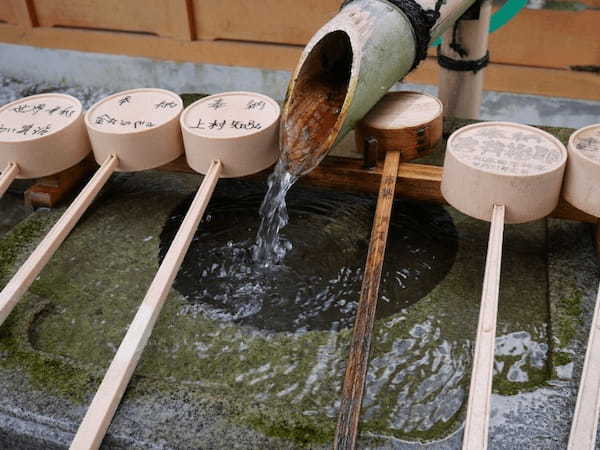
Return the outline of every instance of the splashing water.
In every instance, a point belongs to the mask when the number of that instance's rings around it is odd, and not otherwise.
[[[253,255],[259,223],[255,215],[265,197],[264,185],[240,180],[222,180],[216,190],[175,281],[174,288],[187,298],[186,314],[199,315],[221,322],[230,322],[272,332],[299,332],[317,330],[340,330],[352,326],[360,293],[364,262],[366,258],[375,204],[372,197],[298,187],[287,193],[286,206],[289,222],[284,231],[285,239],[293,241],[293,248],[284,248],[286,259],[271,267],[257,266]],[[451,220],[442,207],[405,202],[397,200],[392,217],[388,253],[382,274],[381,299],[377,312],[378,319],[395,314],[415,303],[440,282],[453,264],[456,247],[455,231]],[[161,237],[161,258],[166,253],[189,207],[190,199],[180,204],[166,225]]]
[[[271,267],[280,263],[285,256],[286,252],[292,248],[292,242],[280,235],[281,230],[288,224],[288,216],[286,204],[286,195],[298,178],[287,171],[285,165],[280,161],[276,166],[274,171],[270,176],[268,182],[268,190],[260,209],[261,223],[257,234],[256,243],[253,249],[253,254],[255,262],[265,268]]]
[[[254,253],[255,262],[264,268],[272,267],[281,263],[293,243],[280,236],[280,232],[287,224],[286,194],[300,176],[313,170],[325,156],[334,142],[340,127],[335,126],[347,93],[345,83],[317,80],[304,81],[304,87],[298,91],[297,98],[290,100],[290,111],[287,118],[282,121],[281,146],[281,157],[268,181],[269,188],[260,210],[262,220],[257,237]]]

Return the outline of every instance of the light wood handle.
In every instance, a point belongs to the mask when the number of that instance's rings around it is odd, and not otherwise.
[[[463,450],[483,450],[487,449],[489,419],[491,407],[491,398],[495,352],[496,327],[501,266],[503,237],[505,213],[505,206],[495,205],[493,210],[488,247],[477,335],[470,386],[465,429],[463,439]]]
[[[7,165],[0,176],[0,199],[4,195],[12,182],[15,179],[19,172],[19,169],[16,163],[10,161]]]
[[[599,331],[600,325],[600,291],[596,300],[595,309],[590,331],[584,364],[579,388],[577,401],[570,434],[568,446],[568,450],[578,450],[595,449],[596,438],[598,422],[598,416],[600,412],[600,335]]]
[[[401,155],[399,151],[388,151],[386,155],[368,254],[363,279],[361,293],[354,326],[343,386],[341,402],[334,444],[334,450],[347,450],[355,448],[368,363],[380,281],[386,246],[396,182]]]
[[[152,283],[99,387],[70,447],[71,450],[86,450],[99,448],[125,390],[146,345],[169,291],[218,181],[222,166],[220,161],[213,161],[182,223]]]
[[[0,293],[0,326],[23,295],[70,232],[87,209],[116,168],[119,160],[115,155],[111,155],[104,162],[97,172],[32,253]]]

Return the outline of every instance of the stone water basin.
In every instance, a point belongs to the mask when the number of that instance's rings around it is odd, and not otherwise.
[[[246,252],[258,226],[258,207],[266,186],[260,182],[222,180],[103,445],[108,448],[328,448],[332,440],[353,315],[375,202],[373,197],[295,187],[290,194],[290,223],[284,234],[293,244],[284,265],[273,272],[254,270]],[[152,171],[115,176],[0,330],[0,445],[4,448],[66,448],[75,431],[150,282],[201,177]],[[361,447],[459,449],[489,227],[450,208],[400,200],[396,202],[363,411]],[[598,268],[589,225],[550,219],[524,225],[507,227],[499,315],[490,448],[565,448],[598,278]],[[4,284],[63,210],[35,212],[0,238],[0,277]]]

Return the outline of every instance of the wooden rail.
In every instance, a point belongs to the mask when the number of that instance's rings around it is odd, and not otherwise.
[[[218,2],[207,0],[106,0],[102,2],[62,0],[6,0],[0,11],[0,42],[44,47],[136,56],[158,59],[282,70],[291,70],[295,65],[303,46],[317,29],[336,13],[342,0],[264,0],[257,2],[242,0],[222,0]],[[587,99],[600,100],[600,75],[571,69],[577,66],[600,67],[600,6],[595,3],[584,10],[524,10],[511,22],[490,37],[491,63],[486,74],[485,89]],[[432,49],[430,58],[408,77],[409,82],[437,84],[437,67]]]
[[[377,194],[380,186],[383,167],[379,165],[373,168],[365,169],[362,160],[344,157],[335,157],[329,156],[314,170],[300,179],[298,183],[305,186],[322,188],[347,192]],[[406,163],[400,163],[395,191],[396,195],[404,198],[440,204],[447,204],[441,193],[440,187],[443,171],[442,167],[424,164]],[[575,208],[563,199],[550,217],[597,224],[598,219]],[[184,156],[175,161],[160,168],[159,170],[180,172],[195,173],[187,164]],[[263,179],[272,171],[268,170],[252,178]]]

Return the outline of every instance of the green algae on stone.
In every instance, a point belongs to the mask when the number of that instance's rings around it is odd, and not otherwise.
[[[193,93],[184,93],[179,96],[181,97],[183,101],[184,107],[187,107],[196,101],[201,99],[207,96],[207,94]]]
[[[34,303],[30,310],[18,306],[15,310],[7,319],[0,329],[0,352],[4,356],[0,361],[0,365],[25,371],[29,376],[32,385],[46,390],[51,393],[61,395],[80,402],[91,389],[94,377],[79,368],[60,358],[41,352],[35,351],[30,344],[30,327],[36,316],[43,313],[49,306],[48,302],[32,294],[28,294],[29,299]]]
[[[554,364],[557,366],[564,366],[572,362],[573,361],[573,357],[574,356],[569,353],[565,352],[555,352],[553,356],[554,358]]]
[[[28,217],[20,224],[0,239],[0,281],[5,284],[18,267],[18,264],[24,261],[26,253],[34,249],[36,244],[43,238],[45,232],[47,232],[54,220],[58,217],[57,213],[40,213],[38,212]]]
[[[208,319],[200,310],[194,310],[177,291],[172,289],[125,398],[134,399],[148,389],[163,393],[178,386],[189,386],[195,396],[218,396],[231,405],[231,421],[252,427],[268,435],[282,437],[299,446],[318,445],[331,439],[336,422],[336,409],[351,330],[336,332],[272,333]],[[31,357],[54,361],[44,380],[49,390],[53,383],[63,383],[62,374],[76,379],[62,389],[66,395],[82,391],[89,394],[115,352],[158,266],[159,235],[175,203],[184,195],[152,193],[107,196],[78,226],[37,280],[8,329],[27,333],[13,335],[25,353],[9,357],[35,379],[39,367],[22,362]],[[442,439],[460,428],[468,386],[472,341],[476,331],[488,225],[450,210],[459,234],[459,250],[450,273],[435,289],[412,307],[377,322],[364,407],[364,430],[380,436],[426,441]],[[544,238],[538,223],[508,233],[523,249],[509,245],[505,295],[512,296],[518,286],[530,288],[539,275]],[[543,338],[544,309],[538,305],[544,284],[533,288],[525,306],[521,298],[502,298],[504,312],[498,317],[502,334],[526,330],[536,342]],[[34,294],[48,302],[43,314],[34,313]],[[23,249],[16,248],[14,262]],[[535,270],[530,270],[533,257]]]
[[[560,348],[568,347],[572,340],[577,334],[578,330],[581,326],[581,318],[582,310],[581,306],[582,298],[582,294],[579,290],[574,289],[571,295],[562,297],[556,306],[555,325],[555,337],[558,341]]]

